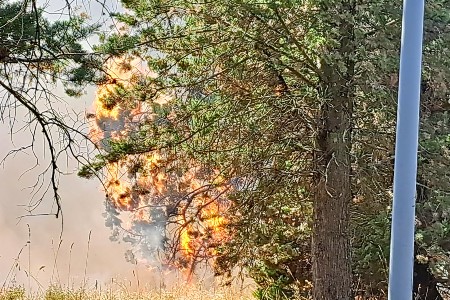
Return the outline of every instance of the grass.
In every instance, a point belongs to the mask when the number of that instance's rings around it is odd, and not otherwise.
[[[86,271],[88,267],[91,233],[89,233],[88,246],[84,266],[84,277],[77,288],[72,282],[70,286],[70,257],[66,285],[61,282],[57,269],[58,254],[62,241],[60,241],[54,254],[54,270],[58,275],[55,282],[43,285],[32,274],[29,266],[32,255],[30,250],[31,238],[31,231],[29,227],[27,243],[19,252],[6,276],[5,282],[0,287],[0,300],[106,300],[211,300],[255,300],[252,294],[255,284],[247,282],[239,285],[236,283],[230,286],[221,286],[210,281],[206,283],[200,279],[195,283],[187,283],[182,276],[173,276],[169,273],[161,276],[162,282],[159,288],[155,288],[155,282],[148,282],[148,286],[142,285],[135,272],[133,271],[136,281],[133,286],[130,281],[113,279],[108,283],[98,284],[97,280],[94,285],[87,277]],[[21,262],[22,254],[28,254],[28,268],[21,268]],[[18,273],[26,274],[26,283],[17,278]],[[37,284],[38,292],[32,290],[31,283]],[[69,255],[72,255],[72,244]],[[171,285],[166,287],[166,283]]]
[[[40,299],[47,300],[82,300],[86,299],[93,300],[120,300],[124,299],[129,300],[215,300],[234,300],[238,299],[247,300],[254,299],[249,291],[245,292],[239,289],[230,287],[224,287],[213,289],[206,289],[199,285],[190,285],[186,284],[175,287],[169,290],[158,291],[154,290],[136,292],[105,290],[106,291],[76,289],[66,289],[54,286],[49,287],[44,293],[27,295],[24,287],[11,287],[6,290],[0,292],[0,300],[36,300]]]

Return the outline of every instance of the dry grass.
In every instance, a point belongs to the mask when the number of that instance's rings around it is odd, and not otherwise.
[[[6,271],[6,278],[2,285],[0,281],[0,300],[108,300],[214,300],[255,300],[252,294],[255,289],[253,281],[249,280],[241,281],[241,284],[236,283],[231,286],[220,286],[220,279],[214,279],[202,277],[196,278],[197,283],[186,283],[179,271],[174,274],[160,274],[158,278],[146,279],[154,285],[144,286],[140,285],[144,279],[138,279],[137,274],[133,270],[134,283],[128,280],[111,279],[109,283],[98,284],[96,279],[95,284],[87,278],[86,271],[88,267],[91,236],[89,233],[88,244],[84,266],[84,275],[77,288],[69,277],[70,271],[70,258],[69,262],[67,278],[61,281],[57,270],[58,254],[62,241],[58,245],[57,251],[53,253],[54,257],[53,271],[58,274],[55,282],[43,285],[31,273],[29,268],[21,268],[22,252],[28,251],[28,263],[33,256],[30,249],[31,241],[31,231],[29,230],[28,242],[18,253],[9,270],[0,270],[0,272]],[[26,274],[27,283],[15,277],[20,273]],[[38,292],[33,292],[32,284],[38,287]],[[155,289],[158,282],[160,287]],[[164,288],[167,284],[172,284],[168,287]],[[71,286],[67,287],[70,282]]]
[[[249,291],[245,292],[235,288],[227,288],[205,289],[198,285],[187,285],[172,288],[174,289],[160,291],[152,290],[138,292],[116,291],[111,290],[101,291],[94,290],[90,291],[82,290],[68,290],[57,287],[51,287],[41,294],[37,294],[27,295],[23,287],[13,287],[0,292],[0,300],[36,300],[40,299],[49,300],[82,300],[86,299],[93,300],[120,300],[124,299],[129,300],[235,300],[239,299],[246,300],[254,299]]]

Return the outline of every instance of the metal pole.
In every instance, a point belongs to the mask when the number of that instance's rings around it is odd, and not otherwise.
[[[389,287],[388,300],[412,300],[414,246],[415,204],[419,120],[422,48],[424,9],[424,0],[404,0],[400,65],[398,105],[394,175],[394,192],[391,237],[389,281]]]

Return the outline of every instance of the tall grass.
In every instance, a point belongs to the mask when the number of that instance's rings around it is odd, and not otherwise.
[[[5,272],[6,278],[4,282],[0,282],[0,300],[83,300],[87,299],[98,300],[154,300],[235,300],[239,299],[246,300],[252,299],[253,285],[249,283],[229,286],[222,286],[210,278],[191,283],[184,281],[182,275],[159,272],[160,278],[155,278],[159,285],[154,282],[143,282],[138,277],[137,272],[133,271],[134,281],[122,279],[112,279],[107,283],[92,282],[87,276],[87,272],[89,260],[89,253],[91,238],[91,231],[89,234],[83,272],[78,288],[71,280],[71,261],[73,242],[70,247],[67,278],[62,278],[58,272],[57,262],[62,240],[53,249],[53,272],[55,276],[53,282],[42,283],[32,274],[31,267],[32,254],[31,247],[31,231],[28,227],[28,240],[19,252],[9,270],[0,270],[0,272]],[[21,272],[27,276],[21,283],[16,277]],[[38,286],[37,290],[33,290],[32,285]],[[22,265],[23,259],[27,262]]]
[[[120,300],[208,300],[239,300],[237,299],[248,300],[253,299],[250,292],[245,292],[236,288],[229,288],[206,289],[199,285],[180,285],[168,290],[159,291],[150,289],[146,291],[134,292],[108,290],[100,291],[101,290],[68,289],[52,286],[47,289],[44,293],[38,294],[27,294],[24,287],[11,287],[8,289],[0,292],[0,300],[36,300],[40,299],[47,300]]]

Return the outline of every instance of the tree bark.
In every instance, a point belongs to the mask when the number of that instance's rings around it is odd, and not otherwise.
[[[354,94],[353,90],[354,63],[353,24],[341,19],[339,28],[340,36],[340,45],[331,51],[338,51],[342,57],[345,69],[338,70],[336,64],[323,62],[322,70],[326,80],[323,84],[323,94],[324,100],[321,106],[319,132],[317,139],[318,152],[316,158],[318,172],[315,179],[314,214],[312,249],[313,263],[312,267],[313,275],[313,295],[315,300],[352,300],[352,285],[351,252],[349,224],[349,210],[352,198],[351,187],[351,160],[350,153],[352,145],[351,137]],[[342,4],[342,10],[352,11],[349,1]]]
[[[347,300],[351,298],[351,283],[352,279],[351,266],[351,255],[349,225],[349,206],[351,202],[351,188],[350,181],[351,163],[350,159],[351,137],[351,121],[352,99],[341,97],[335,97],[323,109],[323,114],[325,121],[325,134],[319,137],[318,143],[321,150],[314,203],[313,249],[312,253],[313,259],[314,300]]]

